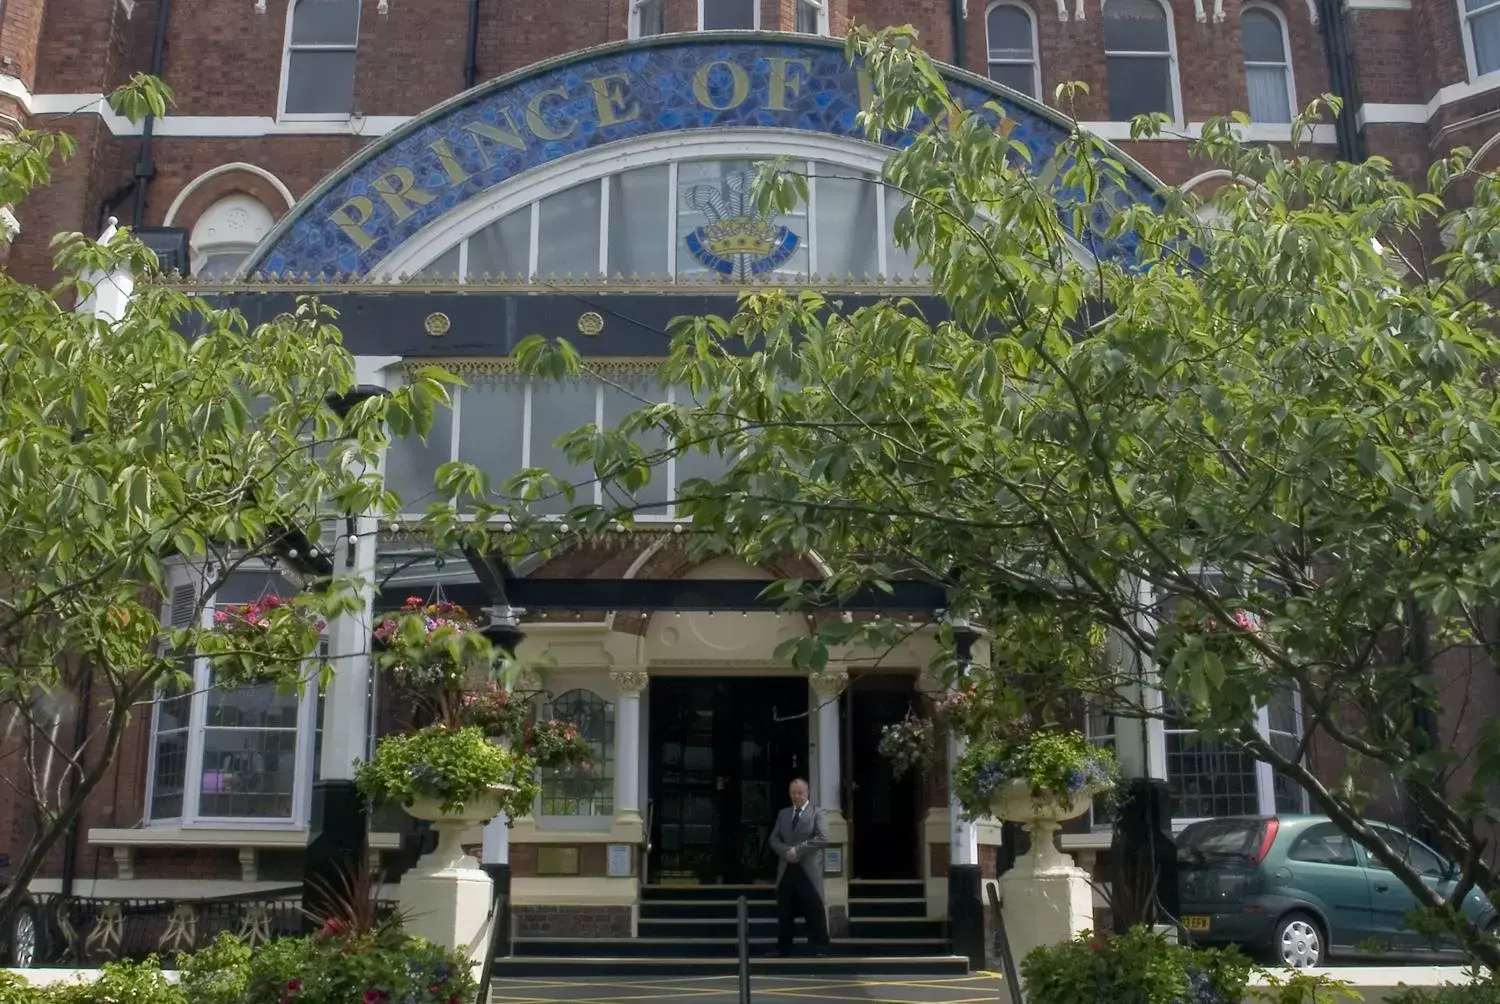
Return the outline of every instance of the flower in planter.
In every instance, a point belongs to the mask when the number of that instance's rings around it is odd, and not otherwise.
[[[901,721],[883,727],[878,746],[878,752],[890,762],[894,776],[900,777],[909,771],[923,766],[932,760],[936,753],[935,727],[933,721],[909,712]]]
[[[479,728],[488,736],[510,738],[518,736],[522,731],[529,711],[530,701],[517,695],[512,691],[492,684],[478,690],[464,692],[459,703],[459,717],[461,725]]]
[[[968,816],[988,815],[995,796],[1015,782],[1025,782],[1034,796],[1051,798],[1070,808],[1078,797],[1089,798],[1112,789],[1118,776],[1118,763],[1112,751],[1089,742],[1080,732],[1047,730],[1013,738],[993,738],[969,743],[960,755],[954,771],[954,793]]]
[[[559,768],[584,764],[591,758],[592,746],[580,733],[575,724],[553,719],[533,723],[526,731],[525,749],[540,767]]]
[[[1147,928],[1137,927],[1121,937],[1088,932],[1075,939],[1034,949],[1020,964],[1032,1004],[1071,1004],[1078,1001],[1111,1001],[1120,1004],[1236,1004],[1245,999],[1252,966],[1236,949],[1196,949],[1170,942]]]
[[[529,813],[538,791],[535,779],[536,762],[526,754],[501,747],[489,741],[481,729],[470,727],[455,729],[436,724],[417,731],[386,736],[377,745],[373,759],[356,767],[356,782],[362,794],[377,802],[407,806],[420,799],[436,799],[444,812],[462,811],[466,804],[491,793],[497,787],[504,786],[512,790],[501,809],[514,817]]]

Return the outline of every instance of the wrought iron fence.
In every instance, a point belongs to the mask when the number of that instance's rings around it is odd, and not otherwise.
[[[123,959],[137,960],[155,954],[167,965],[177,956],[204,947],[226,931],[252,949],[275,938],[305,933],[307,921],[303,908],[303,887],[299,885],[222,897],[181,899],[105,897],[37,897],[48,936],[38,950],[38,964],[68,964],[86,967]],[[381,909],[394,912],[396,903],[381,901]]]

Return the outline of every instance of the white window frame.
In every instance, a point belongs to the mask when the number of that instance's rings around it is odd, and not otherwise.
[[[265,233],[274,227],[275,219],[269,208],[253,196],[242,193],[232,193],[214,202],[199,217],[192,229],[193,237],[190,241],[190,262],[194,275],[198,273],[209,256],[223,254],[237,254],[241,256],[241,266],[259,244]],[[242,235],[243,239],[196,239],[200,228],[205,222],[213,219],[226,203],[252,203],[265,213],[265,228],[262,232]]]
[[[1030,28],[1031,48],[1031,57],[1029,64],[1032,70],[1033,82],[1033,98],[1041,102],[1043,98],[1040,69],[1038,24],[1035,15],[1029,6],[1016,0],[996,0],[988,5],[985,12],[986,69],[987,75],[990,67],[998,65],[1014,66],[1023,65],[1023,61],[1009,58],[996,59],[993,55],[993,48],[990,36],[990,14],[999,7],[1010,7],[1021,11],[1027,19]]]
[[[607,788],[610,812],[593,815],[562,815],[542,812],[547,793],[540,787],[546,783],[539,777],[539,789],[532,815],[539,829],[562,830],[608,830],[618,809],[618,777],[621,767],[616,757],[618,746],[616,732],[619,726],[618,715],[618,699],[612,699],[598,689],[598,680],[579,679],[550,686],[543,702],[538,705],[538,717],[551,717],[553,701],[575,691],[585,691],[601,701],[607,709],[611,726],[611,738],[606,744],[607,755],[612,759],[613,771],[607,779]]]
[[[752,5],[752,15],[753,19],[752,28],[747,30],[761,30],[761,0],[745,0]],[[704,31],[705,7],[706,0],[698,0],[698,14],[697,25],[699,31]]]
[[[1148,0],[1162,9],[1167,29],[1167,41],[1168,47],[1166,55],[1169,61],[1169,79],[1172,92],[1173,110],[1171,121],[1180,127],[1186,122],[1179,71],[1179,53],[1175,30],[1174,13],[1171,5],[1160,0]],[[1108,87],[1108,60],[1115,57],[1122,58],[1145,58],[1160,59],[1164,53],[1157,51],[1134,51],[1130,50],[1112,51],[1106,46],[1104,52],[1106,63],[1106,87]],[[1101,12],[1107,1],[1103,0]]]
[[[1117,735],[1119,716],[1106,710],[1085,708],[1083,717],[1085,738],[1093,744],[1112,751],[1117,749]],[[1096,818],[1100,800],[1096,799],[1091,802],[1089,814],[1090,829],[1096,832],[1106,832],[1112,830],[1114,824],[1107,820],[1102,821]],[[1107,732],[1095,730],[1096,719],[1107,727]]]
[[[1488,71],[1480,72],[1473,38],[1471,21],[1478,16],[1500,16],[1500,0],[1494,0],[1486,6],[1474,11],[1468,10],[1464,0],[1457,0],[1467,69],[1470,82],[1478,81],[1482,78],[1491,77],[1500,72],[1500,63]]]
[[[310,680],[299,697],[296,731],[296,759],[290,816],[279,819],[252,817],[203,816],[199,811],[200,803],[210,670],[207,658],[195,658],[189,706],[181,816],[153,818],[151,812],[156,780],[157,732],[161,701],[153,702],[142,824],[146,827],[223,829],[300,830],[309,826],[318,697],[316,680]],[[171,593],[179,586],[193,585],[199,606],[199,627],[211,627],[215,604],[214,599],[201,600],[208,572],[189,562],[178,562],[168,569],[168,596],[163,605],[163,621],[167,622]]]
[[[815,34],[828,36],[831,32],[830,25],[830,14],[827,0],[795,0],[795,10],[794,17],[800,19],[801,11],[805,8],[814,8],[817,12],[817,29]],[[758,3],[757,5],[757,24],[758,22]],[[792,27],[796,27],[795,20]]]
[[[1258,759],[1254,761],[1257,811],[1261,815],[1272,816],[1278,814],[1274,786],[1275,770],[1269,762]],[[1159,742],[1164,752],[1166,734],[1193,735],[1198,731],[1194,729],[1167,729],[1165,721],[1154,718],[1150,732],[1152,742]],[[1269,708],[1263,705],[1256,711],[1256,728],[1260,736],[1269,742],[1271,735],[1269,725]],[[1210,817],[1192,816],[1181,816],[1174,814],[1172,821],[1174,830],[1179,830],[1190,824]],[[1300,733],[1303,720],[1301,696],[1294,692],[1294,707]],[[1304,791],[1302,811],[1306,811],[1308,796]]]
[[[1274,19],[1280,31],[1283,51],[1283,62],[1280,66],[1283,72],[1288,102],[1288,114],[1295,119],[1299,109],[1293,69],[1291,42],[1288,23],[1280,10],[1270,4],[1255,2],[1248,2],[1243,4],[1240,15],[1243,23],[1244,14],[1252,10],[1266,13]],[[1247,70],[1252,67],[1259,68],[1274,68],[1277,64],[1251,61],[1245,58],[1244,63]],[[1247,107],[1249,102],[1247,73]]]
[[[655,35],[646,36],[641,33],[641,8],[654,3],[663,6],[663,34],[667,34],[665,18],[665,5],[668,0],[629,0],[628,38],[637,39],[645,37],[655,37]]]
[[[290,70],[293,50],[292,37],[295,13],[302,0],[291,0],[288,5],[285,29],[279,90],[277,102],[277,118],[281,121],[309,122],[314,121],[347,121],[356,113],[353,107],[344,112],[309,113],[303,112],[287,112],[286,107]],[[356,53],[356,68],[360,26],[362,19],[362,3],[356,3],[355,42],[351,45],[297,45],[297,51],[352,51]]]

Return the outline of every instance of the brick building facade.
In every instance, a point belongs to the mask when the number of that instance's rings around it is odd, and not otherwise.
[[[600,0],[453,0],[9,0],[0,11],[0,111],[7,126],[68,130],[79,154],[21,208],[7,267],[25,280],[47,281],[53,233],[100,230],[107,218],[182,235],[193,273],[222,278],[247,270],[357,276],[396,285],[409,273],[444,282],[502,273],[522,281],[561,272],[678,276],[749,269],[746,255],[683,240],[710,227],[741,160],[787,152],[812,164],[825,209],[806,208],[805,233],[757,260],[796,271],[900,275],[902,259],[887,237],[892,204],[873,181],[880,159],[808,104],[797,123],[771,121],[830,79],[838,50],[809,36],[840,36],[850,24],[910,23],[971,95],[993,94],[986,77],[1048,101],[1059,84],[1080,79],[1090,87],[1070,112],[1165,183],[1207,190],[1221,177],[1190,157],[1186,140],[1210,117],[1250,107],[1252,140],[1287,143],[1292,111],[1323,92],[1344,90],[1345,119],[1314,126],[1311,143],[1327,157],[1385,156],[1414,181],[1452,146],[1470,146],[1487,166],[1500,133],[1500,7],[1446,0]],[[670,760],[692,743],[663,725],[686,708],[749,701],[797,619],[764,612],[733,618],[623,614],[530,619],[527,645],[550,652],[559,668],[541,682],[554,712],[585,718],[608,770],[585,783],[553,778],[535,819],[517,820],[505,838],[522,936],[630,936],[640,922],[640,881],[751,882],[765,877],[727,842],[691,859],[668,848],[695,824],[685,816],[663,825]],[[261,694],[238,739],[194,710],[141,717],[83,819],[70,874],[100,895],[219,895],[297,880],[315,785],[334,776],[313,735],[330,713],[311,696],[270,707]],[[760,774],[811,773],[818,800],[841,810],[829,904],[843,924],[858,880],[907,883],[924,918],[943,915],[953,863],[994,875],[998,828],[955,821],[941,770],[919,781],[870,780],[871,727],[920,702],[932,639],[920,637],[880,680],[843,666],[764,707],[767,723],[800,714],[801,725],[766,739],[784,758]],[[350,345],[377,380],[399,379],[409,358],[444,359],[470,382],[432,449],[398,444],[387,475],[418,495],[443,451],[502,469],[547,456],[547,437],[617,406],[600,386],[566,389],[551,403],[516,379],[500,343],[444,349],[441,325]],[[1300,809],[1263,766],[1156,724],[1150,736],[1116,736],[1107,721],[1093,728],[1174,787],[1181,817]],[[603,579],[764,576],[765,570],[685,564],[673,547],[665,503],[659,527],[607,552],[574,554],[527,575]],[[100,97],[134,73],[157,71],[176,92],[169,114],[146,129],[108,113]],[[598,356],[620,381],[639,378],[649,355],[628,330]],[[869,247],[844,248],[820,214],[831,204],[868,215]],[[859,818],[895,811],[912,832],[884,832],[884,856],[860,849]],[[1163,109],[1179,123],[1166,139],[1129,141],[1130,112]],[[464,580],[427,559],[389,586],[419,592]],[[1108,847],[1107,821],[1084,819],[1063,845],[1087,857]],[[1018,116],[1044,147],[1056,120],[1023,101]],[[370,847],[378,854],[397,850],[399,819],[375,820]],[[489,440],[508,421],[531,435],[512,455]],[[369,568],[409,559],[399,539],[382,540]],[[1267,709],[1271,732],[1296,718],[1295,707]],[[36,888],[54,891],[64,881],[60,857]],[[1148,198],[1153,179],[1138,171],[1131,197]],[[587,331],[577,303],[558,314]],[[579,213],[599,230],[579,243]],[[693,195],[689,181],[701,174],[712,195]],[[232,777],[274,778],[238,791]],[[720,117],[685,124],[684,108]],[[655,857],[613,852],[650,843]],[[639,207],[660,196],[660,219]]]

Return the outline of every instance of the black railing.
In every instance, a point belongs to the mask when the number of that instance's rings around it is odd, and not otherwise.
[[[492,902],[487,919],[489,926],[489,942],[482,965],[477,996],[477,1004],[487,1004],[490,994],[494,961],[498,955],[509,956],[511,952],[510,895],[510,874],[509,865],[485,864],[484,869],[491,877],[493,884]]]
[[[987,886],[988,902],[995,928],[1004,984],[1011,1004],[1025,1004],[1019,971],[1014,958],[1005,925],[1002,904],[996,885]]]
[[[44,920],[37,964],[68,964],[87,967],[110,961],[142,959],[153,953],[169,964],[176,956],[203,948],[225,932],[252,948],[276,938],[303,934],[305,921],[302,885],[222,897],[173,899],[163,898],[56,896],[37,897]],[[381,909],[388,912],[395,910],[395,903],[381,902]]]
[[[738,994],[739,1004],[750,1004],[749,933],[749,917],[747,896],[739,896],[737,903],[738,981]]]

